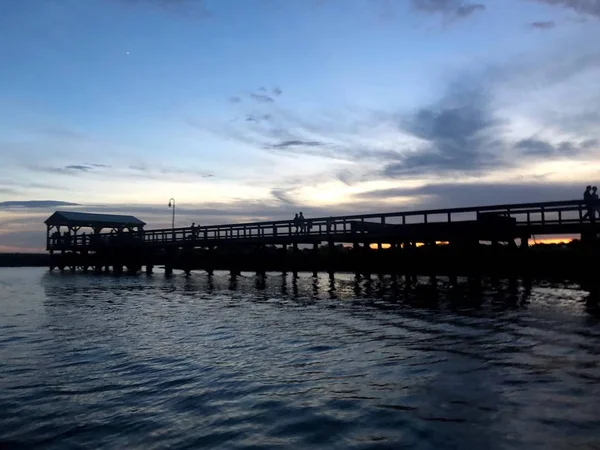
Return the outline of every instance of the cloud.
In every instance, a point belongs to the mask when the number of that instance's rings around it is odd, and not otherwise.
[[[547,30],[555,28],[556,24],[554,21],[536,21],[538,22],[533,22],[530,24],[531,28],[542,30]]]
[[[322,146],[323,143],[315,141],[288,140],[290,141],[283,141],[276,144],[271,145],[270,148],[277,149],[283,149],[291,147],[313,147]]]
[[[523,182],[491,183],[433,183],[414,188],[398,188],[375,190],[363,193],[357,196],[360,200],[369,200],[373,201],[397,198],[409,199],[412,203],[411,207],[426,209],[464,207],[503,204],[554,201],[579,199],[583,192],[586,182],[581,183]]]
[[[29,168],[36,171],[52,173],[69,174],[74,175],[82,173],[87,173],[101,169],[111,168],[109,165],[93,163],[85,163],[83,164],[71,164],[61,167],[50,167],[46,166],[30,165]]]
[[[284,203],[294,205],[295,202],[290,196],[291,189],[281,189],[277,188],[271,190],[271,195],[276,199]]]
[[[64,201],[48,200],[29,200],[27,201],[8,201],[0,202],[0,208],[6,209],[11,208],[49,208],[69,206],[77,206],[80,204],[69,202]]]
[[[84,165],[67,165],[69,166],[65,166],[64,169],[69,170],[84,171],[88,171],[93,169],[93,167]]]
[[[275,102],[275,98],[281,95],[283,91],[279,87],[275,87],[270,90],[263,86],[261,86],[254,92],[246,93],[245,96],[251,100],[257,103],[267,104]],[[242,100],[241,96],[238,95],[230,97],[229,101],[232,103],[240,103]]]
[[[538,2],[543,3],[554,6],[560,6],[574,10],[580,14],[593,16],[600,19],[600,1],[596,0],[532,0]]]
[[[480,3],[473,3],[462,0],[412,0],[412,5],[414,9],[420,12],[432,14],[440,14],[455,19],[460,19],[468,17],[479,11],[482,11],[486,9],[485,5]]]
[[[572,141],[562,141],[556,144],[551,143],[547,141],[534,138],[529,138],[518,141],[515,145],[515,149],[519,150],[525,155],[530,155],[544,157],[562,157],[560,156],[568,157],[577,156],[594,147],[599,143],[596,139],[589,139],[578,142]]]
[[[275,100],[270,96],[266,94],[264,94],[250,93],[249,96],[251,99],[259,103],[273,103]]]
[[[433,177],[448,178],[465,175],[479,177],[549,159],[558,160],[582,155],[593,147],[583,145],[585,141],[598,136],[598,108],[592,98],[575,101],[564,108],[554,110],[547,107],[547,98],[555,98],[578,87],[584,76],[593,75],[600,66],[600,53],[575,45],[577,50],[569,53],[563,48],[523,55],[515,60],[473,68],[447,76],[445,90],[439,98],[407,111],[393,106],[384,111],[358,107],[346,107],[335,111],[317,110],[305,115],[272,103],[258,107],[243,118],[208,130],[228,139],[235,139],[252,148],[268,150],[271,154],[330,159],[335,163],[322,161],[330,178],[326,181],[336,180],[348,185],[371,180],[408,178],[425,180]],[[439,12],[466,2],[423,2],[420,7]],[[588,106],[586,131],[577,115]],[[273,181],[278,186],[289,186],[286,180]],[[256,95],[263,95],[265,88],[256,90]],[[550,114],[561,114],[553,119]]]
[[[269,114],[248,114],[245,119],[248,122],[256,122],[267,121],[271,119],[273,117]]]
[[[145,180],[168,180],[172,179],[178,182],[196,182],[200,178],[211,178],[215,175],[207,171],[191,168],[171,167],[171,166],[139,164],[117,167],[104,164],[90,163],[83,164],[73,164],[60,167],[53,167],[33,165],[27,166],[30,170],[44,173],[75,176],[89,175],[94,174],[99,177],[112,179],[121,178],[128,180],[137,178]],[[47,185],[23,184],[17,184],[21,187],[34,187],[54,189],[56,187]]]
[[[499,130],[501,123],[495,116],[485,92],[478,87],[464,89],[464,87],[452,87],[447,96],[431,106],[422,108],[401,119],[399,126],[404,131],[423,142],[421,148],[405,153],[395,161],[387,164],[382,171],[385,176],[393,178],[406,175],[423,175],[429,173],[441,174],[446,173],[484,172],[503,163],[500,155],[502,148],[501,135]]]
[[[209,178],[214,177],[214,175],[206,171],[191,169],[185,169],[174,167],[168,167],[160,166],[150,167],[146,165],[132,165],[128,168],[137,173],[142,177],[146,179],[153,178],[163,178],[166,176],[174,175],[178,177],[183,176],[187,176],[205,178]],[[179,182],[183,180],[178,178]]]

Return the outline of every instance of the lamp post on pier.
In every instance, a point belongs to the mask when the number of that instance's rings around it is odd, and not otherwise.
[[[175,211],[175,200],[174,198],[170,198],[168,205],[171,209],[172,207],[172,230],[174,230]]]

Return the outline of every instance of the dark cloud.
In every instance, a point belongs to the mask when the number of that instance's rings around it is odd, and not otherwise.
[[[529,138],[518,141],[514,147],[526,156],[553,157],[568,157],[577,156],[592,148],[597,144],[597,140],[593,139],[590,139],[578,142],[572,141],[562,141],[556,144],[551,143],[547,141],[534,138]]]
[[[64,201],[46,200],[31,200],[27,201],[8,201],[0,202],[0,208],[40,208],[51,208],[65,206],[77,206],[80,204],[69,202]]]
[[[232,103],[239,103],[241,102],[241,98],[238,96],[233,96],[229,98],[229,101]]]
[[[572,9],[578,13],[581,14],[593,16],[600,18],[600,1],[596,0],[533,0],[542,3],[554,6],[560,6]]]
[[[251,99],[259,103],[273,103],[275,100],[270,96],[266,94],[264,94],[250,93],[249,96]]]
[[[73,175],[82,173],[86,173],[103,169],[110,168],[110,166],[108,165],[93,163],[85,163],[83,164],[72,164],[61,167],[53,167],[32,165],[30,168],[37,171],[52,173],[72,174]]]
[[[463,4],[456,9],[456,13],[455,13],[458,18],[462,18],[467,17],[478,11],[482,11],[485,10],[485,5],[481,4]]]
[[[67,170],[84,171],[88,171],[94,169],[90,166],[84,165],[68,165],[63,168]]]
[[[277,149],[282,149],[292,147],[313,147],[322,146],[323,143],[315,141],[288,140],[290,141],[283,141],[276,144],[271,145],[270,148]]]
[[[533,22],[530,24],[531,28],[543,30],[547,30],[555,28],[556,24],[554,21],[536,21],[538,22]]]
[[[75,176],[81,176],[85,174],[96,174],[102,176],[116,179],[121,178],[128,179],[137,178],[147,180],[157,180],[174,179],[179,182],[194,182],[201,178],[207,178],[215,176],[212,173],[202,170],[156,165],[139,164],[112,168],[112,170],[104,170],[112,167],[108,165],[93,163],[95,164],[75,164],[62,167],[32,166],[28,167],[35,171],[47,173]],[[42,186],[28,185],[28,187],[40,187]],[[51,185],[43,187],[55,189]]]
[[[280,88],[276,87],[272,90],[273,95],[278,96],[282,94],[282,90]]]
[[[269,114],[248,114],[245,119],[248,122],[257,122],[268,121],[273,117]]]
[[[529,138],[531,139],[525,139],[520,141],[515,144],[515,148],[522,150],[525,154],[534,155],[544,155],[542,156],[550,155],[554,153],[556,149],[553,145],[545,141]]]
[[[284,203],[291,204],[291,205],[295,204],[295,202],[291,196],[290,198],[290,194],[291,190],[289,189],[272,189],[271,191],[271,195],[276,199]]]
[[[485,10],[485,5],[480,3],[473,3],[463,0],[412,0],[412,5],[415,10],[426,13],[433,14],[441,14],[454,19],[459,19],[468,17],[476,12]]]
[[[499,204],[555,201],[579,199],[585,189],[586,181],[580,183],[521,182],[493,183],[460,183],[456,184],[450,183],[430,184],[415,188],[397,188],[371,191],[362,194],[357,197],[363,200],[388,200],[396,198],[410,201],[412,207],[425,209],[464,207]]]
[[[424,143],[420,149],[405,153],[394,161],[386,164],[382,172],[384,176],[393,178],[398,176],[472,172],[484,172],[502,163],[500,156],[502,145],[499,135],[500,122],[495,117],[485,93],[478,89],[458,88],[452,90],[449,95],[436,104],[416,111],[401,119],[400,124],[401,129]]]
[[[341,170],[336,174],[336,178],[347,186],[351,186],[354,182],[356,177],[354,173],[347,169],[343,170]]]

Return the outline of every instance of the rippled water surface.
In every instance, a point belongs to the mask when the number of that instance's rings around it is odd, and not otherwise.
[[[266,274],[265,279],[248,273],[233,279],[227,273],[180,275],[167,278],[162,274],[121,277],[50,273],[42,269],[0,269],[0,448],[176,448],[257,448],[572,449],[600,449],[600,323],[589,294],[576,285],[546,285],[487,281],[480,285],[463,280],[457,288],[448,287],[447,280],[438,279],[435,289],[427,278],[412,286],[388,277],[367,279],[341,274],[331,281],[328,276]]]

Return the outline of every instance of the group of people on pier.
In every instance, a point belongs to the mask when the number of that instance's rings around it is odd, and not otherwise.
[[[583,218],[584,220],[589,218],[592,222],[595,221],[597,211],[600,217],[600,206],[599,199],[596,186],[588,185],[583,195],[583,199],[585,203],[587,211]]]
[[[307,222],[304,216],[303,217],[303,212],[298,212],[300,213],[296,213],[294,219],[293,218],[293,223],[295,227],[295,233],[298,234],[302,233],[302,234],[306,233],[308,229],[307,224]]]

